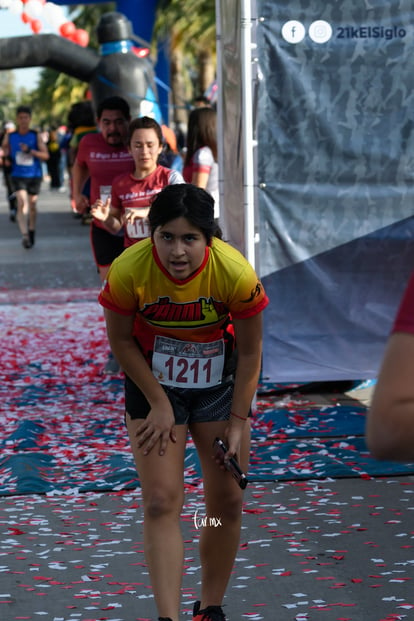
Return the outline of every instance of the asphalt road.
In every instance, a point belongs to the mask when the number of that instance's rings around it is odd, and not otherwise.
[[[35,246],[28,250],[23,248],[17,223],[10,221],[4,185],[0,190],[0,290],[11,289],[37,289],[82,288],[96,287],[100,284],[93,259],[89,239],[89,226],[82,225],[79,219],[75,218],[71,210],[68,193],[52,192],[48,189],[48,184],[43,182],[38,204],[38,217]]]

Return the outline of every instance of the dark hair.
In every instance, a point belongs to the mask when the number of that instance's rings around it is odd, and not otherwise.
[[[152,202],[148,217],[152,235],[159,226],[163,226],[167,223],[177,218],[184,217],[194,226],[200,229],[209,243],[213,236],[221,238],[221,232],[219,227],[214,218],[214,200],[212,196],[203,189],[191,184],[183,184],[167,185],[161,192],[156,195]]]
[[[71,106],[68,116],[68,124],[71,129],[75,129],[80,126],[90,127],[95,126],[95,118],[93,110],[92,103],[88,100],[76,103]]]
[[[120,110],[125,119],[129,120],[130,116],[130,109],[129,105],[127,101],[121,97],[117,96],[112,96],[103,100],[98,104],[97,109],[97,118],[100,119],[104,110]]]
[[[129,125],[128,132],[128,138],[127,143],[130,144],[134,131],[138,129],[153,129],[157,135],[160,145],[164,144],[163,143],[163,138],[162,129],[155,119],[145,116],[133,119]]]
[[[17,115],[22,113],[25,114],[32,115],[32,112],[30,106],[24,105],[20,105],[17,107],[16,114]]]
[[[194,103],[197,104],[202,104],[208,107],[209,106],[211,106],[211,103],[208,97],[204,95],[200,95],[196,97],[195,96]]]
[[[211,108],[205,107],[192,109],[189,117],[187,139],[187,148],[184,165],[190,164],[192,157],[197,150],[204,146],[210,147],[214,158],[217,162],[217,134],[216,111]]]

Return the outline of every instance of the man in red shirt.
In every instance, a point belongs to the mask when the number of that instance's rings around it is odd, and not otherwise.
[[[99,198],[104,200],[111,195],[111,185],[114,178],[123,173],[134,172],[134,161],[127,147],[127,135],[130,118],[129,104],[122,97],[114,96],[101,101],[97,108],[97,133],[89,133],[81,139],[72,171],[73,189],[73,198],[78,212],[83,213]],[[101,281],[103,282],[112,262],[124,249],[124,233],[122,229],[118,235],[111,234],[98,219],[93,219],[91,226],[91,246]],[[120,369],[111,353],[104,371],[114,373]],[[85,183],[90,178],[90,197],[82,193]]]
[[[104,199],[111,194],[111,187],[113,179],[120,174],[133,172],[134,168],[133,159],[127,148],[127,134],[130,118],[129,105],[122,97],[113,96],[104,100],[97,107],[97,122],[98,132],[87,134],[81,139],[72,172],[73,178],[73,196],[78,213],[82,213],[99,198]],[[91,241],[93,253],[100,277],[103,283],[112,261],[123,251],[123,231],[118,235],[114,235],[107,231],[99,220],[93,219],[91,227]],[[90,197],[85,196],[82,191],[88,178],[90,178]]]

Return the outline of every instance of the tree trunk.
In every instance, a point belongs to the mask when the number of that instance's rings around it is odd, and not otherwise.
[[[200,92],[197,94],[203,94],[215,79],[215,67],[213,61],[213,57],[210,51],[206,49],[201,50],[198,56],[199,70],[199,77],[198,84]]]
[[[172,117],[176,127],[185,131],[188,119],[188,111],[186,105],[186,92],[185,83],[183,77],[184,73],[183,62],[183,55],[181,50],[177,47],[171,51],[170,74],[173,111]]]

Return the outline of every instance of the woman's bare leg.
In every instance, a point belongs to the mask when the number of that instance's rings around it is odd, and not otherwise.
[[[202,585],[200,610],[210,606],[221,606],[233,566],[239,543],[240,535],[243,493],[229,471],[222,471],[213,458],[213,442],[216,436],[223,438],[223,432],[228,423],[224,422],[208,422],[191,424],[190,430],[199,455],[203,474],[206,510],[206,525],[203,529],[200,538],[200,556],[202,568]],[[238,458],[242,469],[246,471],[248,463],[250,444],[250,424],[248,420],[243,438],[242,454]]]
[[[184,457],[187,432],[187,425],[176,425],[177,443],[169,442],[166,453],[160,457],[156,447],[146,456],[138,449],[135,436],[137,427],[142,423],[141,419],[132,420],[127,414],[127,427],[141,485],[144,510],[144,550],[159,617],[168,617],[173,621],[179,620],[184,551],[180,520],[184,497]]]

